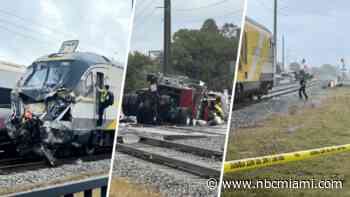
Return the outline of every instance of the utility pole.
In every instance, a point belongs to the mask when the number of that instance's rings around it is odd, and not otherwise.
[[[163,74],[166,75],[167,71],[167,70],[170,66],[171,48],[171,6],[171,0],[164,0],[164,40],[163,59]]]
[[[281,69],[284,73],[286,71],[285,62],[285,38],[283,34],[282,41],[282,67]]]
[[[273,34],[274,33],[273,37],[274,47],[273,54],[274,52],[273,56],[274,55],[273,61],[274,73],[276,73],[277,69],[277,0],[274,0],[274,30]],[[276,82],[276,80],[273,81]]]
[[[131,8],[135,7],[134,6],[134,0],[132,0],[131,4]]]

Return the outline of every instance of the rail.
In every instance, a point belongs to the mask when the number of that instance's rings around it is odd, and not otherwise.
[[[90,178],[85,180],[67,183],[60,185],[43,188],[30,191],[11,194],[4,197],[62,197],[60,196],[67,197],[74,197],[74,194],[82,192],[84,193],[83,197],[92,197],[93,195],[93,191],[97,189],[100,189],[100,195],[97,195],[101,197],[106,197],[107,196],[107,192],[108,176],[100,176],[102,177]]]

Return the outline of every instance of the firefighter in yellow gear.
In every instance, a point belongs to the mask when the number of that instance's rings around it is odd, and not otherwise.
[[[219,125],[224,123],[224,113],[223,111],[220,97],[218,97],[214,100],[216,101],[211,102],[210,109],[210,119],[208,123],[210,125]]]
[[[108,91],[106,87],[105,86],[101,89],[100,90],[100,103],[105,103],[107,99],[108,93]]]
[[[214,106],[215,112],[223,121],[224,117],[224,111],[223,113],[222,105],[220,97],[218,97],[217,96],[216,101]]]
[[[103,115],[105,110],[108,106],[107,102],[109,94],[109,87],[110,86],[106,85],[101,88],[97,88],[97,89],[99,93],[99,100],[98,115],[97,126],[102,126],[103,120]]]

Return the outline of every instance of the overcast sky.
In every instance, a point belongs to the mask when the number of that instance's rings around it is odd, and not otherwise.
[[[242,13],[244,4],[244,0],[172,0],[172,33],[176,32],[178,29],[183,28],[198,29],[207,18],[214,18],[219,26],[226,22],[234,23],[239,26],[241,25]],[[137,50],[146,53],[150,50],[162,50],[163,46],[163,16],[164,10],[156,7],[164,7],[163,0],[138,0],[137,2],[135,16],[135,21],[133,29],[133,35],[131,45],[131,51]]]
[[[350,1],[338,0],[331,1],[327,0],[278,0],[279,4],[278,25],[278,30],[279,44],[281,44],[282,35],[286,35],[287,59],[291,61],[299,60],[299,63],[304,56],[310,66],[319,66],[326,63],[336,65],[340,65],[340,58],[343,57],[350,63],[350,55],[349,51],[350,45],[350,29],[349,25],[350,14],[349,10],[350,6]],[[273,0],[248,0],[247,9],[247,16],[248,16],[265,25],[272,31],[273,29]],[[279,59],[281,59],[281,48],[279,48]]]
[[[40,56],[58,51],[61,42],[65,40],[76,39],[80,40],[79,51],[86,51],[93,52],[113,58],[120,62],[124,62],[129,31],[129,21],[131,14],[131,0],[58,0],[33,0],[29,1],[25,0],[11,0],[1,2],[0,15],[0,60],[27,65]]]

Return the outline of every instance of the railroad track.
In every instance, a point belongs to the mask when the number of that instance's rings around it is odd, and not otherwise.
[[[299,91],[300,85],[298,84],[292,85],[288,84],[290,85],[285,85],[286,87],[281,86],[276,88],[276,89],[271,90],[268,94],[261,97],[261,99],[260,99],[245,101],[239,103],[235,103],[233,109],[236,110],[241,109],[250,105],[260,103],[260,102],[269,100],[276,97],[284,96],[295,93]],[[315,81],[311,81],[307,86],[307,89],[309,89],[316,86],[321,84],[321,81],[313,80]]]
[[[269,94],[266,95],[261,98],[265,99],[270,99],[270,98],[282,96],[294,93],[299,91],[300,85],[298,84],[294,85],[291,85],[285,88],[278,88],[280,89],[270,91]],[[308,84],[307,89],[311,88],[315,86],[320,85],[321,82],[319,81],[313,80],[315,81],[312,81]]]
[[[22,158],[14,158],[10,161],[2,160],[0,160],[0,174],[8,174],[12,172],[16,172],[32,170],[39,169],[47,166],[48,165],[46,161],[42,160],[37,160],[29,161]]]
[[[222,152],[213,150],[186,145],[166,140],[162,140],[146,137],[140,137],[140,140],[136,143],[131,144],[127,144],[117,143],[117,151],[126,154],[154,163],[166,166],[173,168],[196,175],[205,178],[220,177],[220,170],[223,156]]]
[[[39,159],[28,159],[20,157],[13,157],[11,158],[1,159],[0,162],[0,175],[3,174],[9,174],[15,172],[21,172],[31,170],[38,170],[44,168],[48,168],[50,167],[46,160]],[[111,158],[111,154],[109,153],[102,153],[94,155],[79,157],[80,158],[75,157],[63,158],[56,161],[56,167],[66,164],[73,164],[78,162],[79,161],[87,162],[90,161],[94,161]]]

